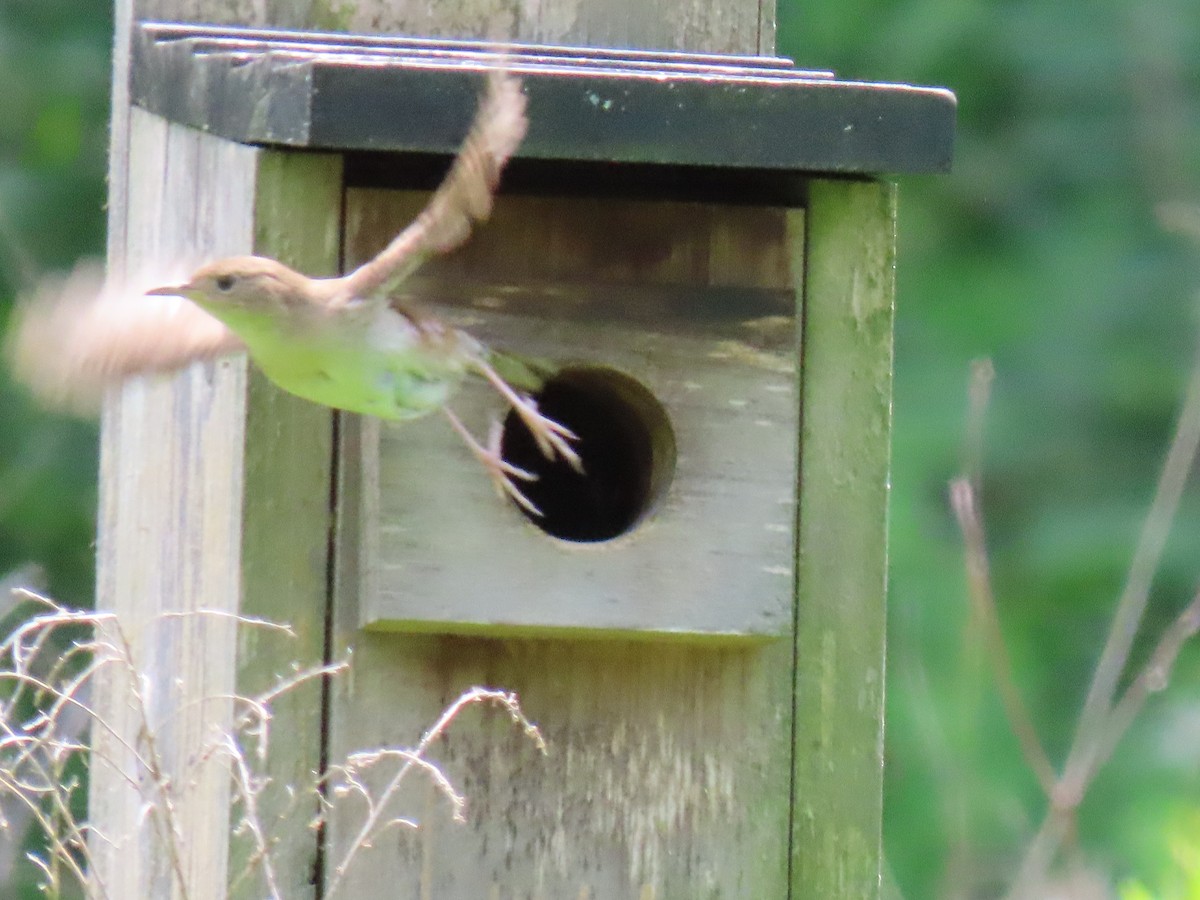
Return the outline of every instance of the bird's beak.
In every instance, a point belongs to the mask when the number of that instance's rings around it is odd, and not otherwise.
[[[145,296],[165,296],[186,297],[188,291],[192,288],[189,284],[174,286],[167,286],[150,289],[145,292]]]

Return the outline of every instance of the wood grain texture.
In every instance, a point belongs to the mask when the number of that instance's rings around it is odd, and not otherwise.
[[[872,182],[816,181],[810,185],[806,250],[796,241],[795,253],[805,253],[802,353],[802,411],[796,660],[793,897],[861,898],[878,896],[882,801],[885,602],[891,414],[892,345],[895,251],[895,187]]]
[[[701,637],[773,637],[790,634],[792,617],[797,419],[795,344],[783,211],[677,203],[626,202],[502,197],[491,224],[460,252],[437,260],[404,296],[466,325],[490,343],[538,358],[615,369],[637,380],[661,402],[674,432],[676,463],[667,493],[643,523],[611,543],[585,544],[550,539],[511,504],[501,503],[461,442],[440,415],[409,423],[370,425],[364,471],[373,475],[364,510],[364,567],[371,584],[361,600],[364,627],[502,635],[556,629]],[[347,264],[371,257],[379,236],[393,233],[424,201],[416,193],[352,190],[347,201]],[[452,407],[482,435],[504,402],[481,380],[453,399]],[[486,572],[486,603],[479,582]]]
[[[114,733],[94,729],[90,819],[111,842],[95,841],[96,874],[112,896],[177,897],[179,879],[189,884],[192,896],[219,896],[224,893],[230,796],[228,774],[222,764],[194,765],[194,756],[213,736],[212,725],[228,721],[232,711],[227,699],[234,687],[234,626],[229,620],[203,616],[164,618],[165,613],[204,609],[234,612],[238,609],[245,365],[239,359],[192,367],[174,379],[134,380],[106,403],[102,425],[100,511],[98,529],[98,608],[117,612],[140,674],[145,716],[138,710],[128,673],[109,667],[112,679],[96,698],[100,715],[114,726]],[[128,161],[132,172],[172,172],[171,177],[129,179],[128,209],[123,263],[131,271],[152,260],[220,255],[250,246],[255,152],[132,111]],[[188,839],[180,841],[177,866],[156,839],[153,816],[145,815],[145,803],[162,803],[124,747],[160,754],[165,778],[171,779],[174,811]],[[155,752],[147,744],[143,725],[155,733]],[[200,197],[215,197],[198,212]]]
[[[334,460],[332,411],[281,392],[252,368],[246,402],[242,550],[242,613],[291,626],[296,636],[289,640],[250,631],[242,634],[238,646],[237,688],[243,695],[265,691],[297,668],[320,666],[324,657],[328,594],[330,494]],[[279,887],[283,898],[312,896],[317,836],[309,826],[316,809],[312,775],[320,769],[323,719],[321,682],[316,679],[286,694],[274,705],[271,750],[264,772],[274,786],[263,794],[261,816],[272,834]],[[335,274],[339,266],[342,169],[340,155],[264,153],[260,155],[255,199],[255,253],[271,256],[313,275]],[[264,896],[262,883],[250,878],[230,896],[256,898]],[[245,866],[246,843],[230,872],[234,877]]]
[[[469,797],[466,824],[451,823],[442,800],[415,779],[396,810],[421,820],[419,832],[399,832],[358,859],[345,887],[349,896],[369,896],[384,883],[391,898],[774,897],[786,895],[791,691],[789,641],[738,650],[613,640],[501,640],[429,635],[377,635],[358,629],[354,523],[342,535],[347,551],[339,572],[337,643],[339,655],[354,658],[355,675],[334,685],[330,757],[372,745],[411,746],[441,709],[474,684],[514,689],[545,733],[550,753],[543,757],[500,713],[475,709],[465,713],[430,755]],[[359,822],[351,807],[338,814],[331,833],[331,864],[340,859]],[[477,601],[488,603],[487,572],[480,572]],[[347,429],[344,454],[355,454],[356,429]],[[363,481],[343,483],[348,503]]]
[[[450,5],[435,5],[415,2],[389,3],[381,2],[360,3],[346,21],[349,30],[414,34],[455,38],[505,38],[551,44],[697,51],[742,54],[769,53],[774,49],[774,5],[769,3],[699,0],[649,5],[633,0],[610,0],[604,3],[577,0],[516,4],[503,0],[481,0]]]
[[[150,691],[148,721],[173,789],[181,862],[175,867],[141,808],[156,797],[135,791],[102,761],[112,757],[127,775],[136,770],[111,736],[98,735],[92,785],[92,822],[106,834],[122,838],[112,847],[97,841],[98,874],[114,896],[221,896],[246,862],[246,851],[229,861],[229,834],[237,820],[225,758],[197,767],[196,759],[232,721],[231,695],[263,692],[296,667],[318,665],[323,660],[333,414],[280,393],[237,358],[193,367],[173,379],[134,380],[107,404],[103,421],[98,606],[118,613]],[[129,158],[133,171],[163,175],[129,179],[126,267],[163,259],[204,260],[259,249],[319,273],[334,271],[339,256],[340,158],[267,154],[172,125],[134,109]],[[319,768],[321,732],[320,683],[313,681],[278,703],[272,725],[278,736],[264,771],[274,784],[262,797],[260,815],[275,834],[280,886],[289,898],[310,893],[316,840],[308,825],[316,809],[312,773]],[[149,753],[141,716],[129,703],[133,685],[118,676],[101,702],[102,714],[118,723],[120,739]],[[254,616],[292,625],[297,638],[288,640],[207,615],[164,619],[164,614],[202,609]],[[253,878],[241,881],[238,896],[263,896],[262,884]],[[288,787],[311,791],[308,799],[293,800]]]
[[[355,663],[355,675],[333,688],[331,758],[362,746],[412,744],[442,708],[473,683],[515,689],[550,741],[550,756],[542,758],[499,714],[470,711],[433,755],[471,798],[468,826],[454,825],[424,789],[407,794],[402,810],[422,818],[424,828],[361,857],[346,890],[353,896],[386,882],[398,897],[766,897],[786,894],[793,595],[792,563],[797,420],[793,307],[785,215],[781,210],[570,199],[502,197],[493,219],[460,253],[437,260],[410,292],[489,338],[506,338],[514,350],[620,366],[651,386],[675,418],[680,459],[674,492],[645,527],[609,545],[585,548],[552,541],[499,500],[440,418],[397,425],[351,420],[344,431],[340,499],[336,646]],[[555,640],[365,633],[359,627],[388,602],[427,618],[454,609],[464,622],[512,625],[518,615],[537,615],[567,630]],[[347,201],[347,264],[370,253],[420,206],[421,198],[409,193],[353,190]],[[662,634],[630,642],[612,634],[633,624],[715,629],[746,617],[757,605],[771,608],[770,633],[783,638],[742,649],[662,643]],[[454,406],[472,422],[483,422],[496,403],[485,389],[467,392]],[[352,810],[333,823],[330,860],[334,866],[355,828]],[[763,305],[749,311],[735,301],[741,289]]]
[[[608,0],[604,3],[570,0],[514,3],[509,0],[461,0],[434,4],[413,0],[202,0],[122,0],[136,3],[138,17],[150,19],[373,33],[390,33],[436,37],[491,39],[574,45],[754,54],[774,53],[775,4],[766,0],[723,1],[689,0],[668,4],[647,4],[634,0]]]

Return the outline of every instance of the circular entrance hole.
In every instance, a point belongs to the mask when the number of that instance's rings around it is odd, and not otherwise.
[[[553,537],[576,542],[602,542],[626,533],[644,519],[666,492],[675,468],[676,443],[665,409],[643,385],[617,370],[595,367],[577,367],[562,370],[535,396],[540,412],[570,429],[578,438],[574,445],[582,460],[583,474],[560,459],[548,460],[538,449],[530,433],[513,411],[505,418],[501,449],[504,460],[537,475],[537,481],[519,482],[520,489],[544,515],[525,514],[532,522]]]

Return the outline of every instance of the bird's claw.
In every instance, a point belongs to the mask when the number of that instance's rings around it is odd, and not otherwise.
[[[522,508],[534,516],[541,518],[544,513],[515,485],[513,478],[532,483],[539,478],[536,474],[511,464],[503,458],[501,444],[503,433],[503,426],[499,420],[493,420],[489,429],[489,436],[484,455],[480,457],[500,497],[508,496]]]
[[[540,518],[544,514],[517,486],[514,479],[528,482],[537,481],[537,475],[510,463],[503,458],[501,444],[504,429],[499,421],[492,422],[486,447],[480,444],[470,433],[454,413],[447,407],[442,408],[452,426],[485,469],[500,498],[507,496],[530,514]]]
[[[517,401],[513,403],[513,408],[532,436],[540,452],[548,459],[561,458],[576,471],[583,475],[582,460],[570,443],[578,440],[578,436],[570,429],[540,412],[536,400],[525,395],[517,395]]]
[[[476,368],[508,402],[529,431],[541,453],[550,460],[561,458],[582,475],[584,470],[581,458],[570,444],[579,438],[572,430],[541,413],[535,400],[531,397],[517,393],[484,359],[476,360]]]

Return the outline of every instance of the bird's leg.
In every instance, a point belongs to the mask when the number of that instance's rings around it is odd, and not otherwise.
[[[473,437],[453,411],[443,405],[442,409],[451,425],[486,470],[500,496],[509,496],[520,506],[534,516],[541,517],[543,512],[526,497],[514,483],[513,479],[532,481],[537,479],[536,475],[503,460],[500,444],[503,430],[500,422],[494,421],[489,431],[488,445],[484,447]]]
[[[519,394],[485,360],[479,359],[474,363],[479,371],[508,402],[529,430],[542,454],[552,460],[558,455],[580,474],[584,472],[581,458],[569,442],[578,440],[577,435],[568,428],[542,414],[538,409],[536,401],[530,397]]]

